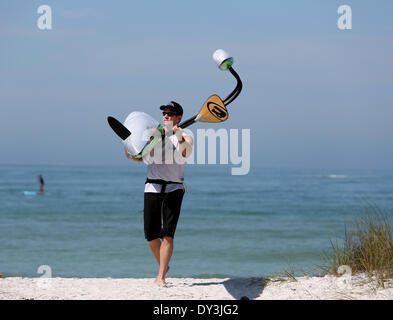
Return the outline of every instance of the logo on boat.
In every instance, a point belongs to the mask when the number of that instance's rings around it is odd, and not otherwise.
[[[214,102],[208,102],[207,105],[207,107],[210,113],[217,118],[224,121],[227,116],[226,108],[225,110],[224,107],[223,107]]]

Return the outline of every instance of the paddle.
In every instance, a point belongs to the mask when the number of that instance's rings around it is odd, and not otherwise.
[[[110,116],[106,118],[110,126],[113,130],[122,140],[126,140],[131,134],[131,132],[120,122],[116,119]]]
[[[221,99],[218,95],[212,95],[206,100],[198,114],[180,124],[179,127],[183,129],[197,122],[220,122],[225,121],[228,117],[228,112],[224,104]]]

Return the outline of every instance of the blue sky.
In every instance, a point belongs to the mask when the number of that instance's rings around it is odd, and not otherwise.
[[[214,93],[225,97],[236,83],[231,76],[218,70],[211,57],[215,49],[227,49],[235,57],[235,68],[243,79],[244,88],[238,99],[230,105],[230,117],[224,124],[196,126],[190,128],[251,128],[251,166],[317,168],[393,168],[393,97],[393,2],[316,0],[284,1],[73,1],[19,1],[3,0],[0,4],[0,164],[127,164],[120,142],[105,122],[108,114],[123,120],[131,111],[145,111],[160,120],[158,106],[174,99],[183,104],[186,119],[196,114],[206,98]],[[37,8],[42,4],[51,5],[53,29],[48,32],[37,28]],[[352,7],[353,30],[337,29],[337,8],[344,3]]]

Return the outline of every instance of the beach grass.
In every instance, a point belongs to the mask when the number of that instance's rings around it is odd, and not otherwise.
[[[331,242],[331,251],[323,253],[323,258],[325,265],[321,268],[325,274],[330,274],[339,275],[340,266],[349,266],[352,274],[362,273],[368,275],[370,279],[376,280],[377,285],[384,288],[386,283],[389,279],[393,279],[393,230],[392,217],[385,213],[375,206],[371,206],[366,209],[366,214],[356,219],[349,229],[346,226],[344,237],[341,242],[337,239]]]
[[[330,240],[330,250],[322,252],[322,265],[317,265],[308,270],[290,267],[269,277],[274,281],[297,281],[295,274],[301,274],[307,277],[331,275],[341,276],[349,270],[352,275],[360,274],[365,275],[378,287],[385,288],[385,283],[393,284],[393,215],[384,212],[375,205],[368,204],[364,213],[354,220],[350,226],[346,225],[343,239]]]

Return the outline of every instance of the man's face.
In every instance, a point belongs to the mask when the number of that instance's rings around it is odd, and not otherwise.
[[[178,124],[181,120],[182,116],[180,115],[178,115],[173,112],[168,108],[165,108],[163,111],[163,120],[165,127],[167,127],[172,124],[172,126],[174,126]]]

